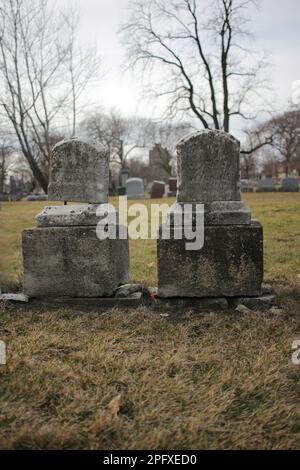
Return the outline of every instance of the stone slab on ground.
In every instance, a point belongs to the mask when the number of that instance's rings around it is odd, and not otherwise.
[[[143,286],[140,284],[127,284],[119,287],[116,292],[115,295],[116,298],[126,298],[131,296],[132,294],[141,293],[143,292]]]
[[[60,227],[56,228],[45,228],[23,231],[24,286],[24,293],[30,297],[44,298],[49,297],[61,298],[94,297],[107,297],[112,296],[120,285],[128,283],[130,278],[129,265],[129,251],[128,240],[113,239],[99,240],[96,235],[96,227]]]
[[[262,296],[254,297],[245,297],[235,298],[229,299],[229,305],[234,308],[238,307],[241,305],[251,310],[266,310],[271,309],[274,305],[275,307],[276,300],[276,296],[274,295],[260,295]]]
[[[116,308],[124,309],[131,308],[138,308],[144,304],[143,294],[140,292],[131,294],[131,295],[125,298],[112,297],[94,298],[56,298],[30,299],[30,305],[47,306],[69,308],[78,308],[82,310],[106,310]]]
[[[180,297],[194,297],[198,298],[209,297],[252,297],[261,295],[261,288],[263,281],[263,232],[261,224],[253,221],[250,225],[222,226],[205,226],[204,239],[204,247],[198,251],[186,251],[186,244],[189,240],[176,240],[172,235],[170,240],[159,239],[157,243],[158,275],[158,295],[165,298]]]
[[[29,303],[29,298],[27,295],[23,294],[5,293],[7,294],[1,294],[0,296],[0,300],[6,301],[17,302]]]
[[[156,309],[160,308],[167,309],[176,309],[179,314],[182,309],[190,309],[200,311],[223,311],[227,310],[229,306],[226,298],[169,298],[165,298],[157,297],[152,304]]]

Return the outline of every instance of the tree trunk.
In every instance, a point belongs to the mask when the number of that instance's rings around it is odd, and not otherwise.
[[[25,155],[25,156],[29,164],[32,171],[34,177],[37,181],[45,193],[46,195],[48,192],[48,188],[49,180],[47,176],[42,173],[36,162],[32,156],[28,154]]]

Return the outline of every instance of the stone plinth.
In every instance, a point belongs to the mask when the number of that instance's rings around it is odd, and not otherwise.
[[[263,235],[262,226],[256,221],[248,225],[222,226],[206,226],[204,234],[205,238],[204,247],[198,251],[186,251],[186,239],[175,240],[171,230],[171,240],[158,239],[158,297],[213,297],[256,296],[261,294],[261,287],[263,280]]]
[[[157,243],[158,259],[158,297],[163,298],[213,298],[256,297],[262,295],[263,271],[263,230],[259,222],[251,221],[251,212],[241,200],[239,172],[239,160],[240,144],[234,137],[222,131],[213,131],[207,130],[193,134],[179,141],[177,148],[178,162],[178,184],[177,203],[172,206],[168,215],[166,225],[161,227]],[[179,240],[181,229],[183,233],[186,227],[197,232],[197,240],[204,240],[203,248],[191,248],[191,240],[184,238]],[[165,239],[165,233],[171,230],[171,239]],[[184,227],[183,221],[190,226]],[[186,219],[182,214],[187,214]]]
[[[84,204],[82,205],[52,206],[46,207],[41,213],[36,216],[37,226],[38,228],[47,227],[84,226],[96,226],[100,220],[101,220],[109,214],[114,215],[115,219],[115,222],[118,222],[118,212],[109,208],[109,212],[103,212],[103,215],[99,216],[97,212],[99,205],[89,204],[90,205]]]
[[[108,199],[109,183],[109,158],[105,150],[102,146],[79,140],[75,138],[70,140],[65,140],[57,144],[53,149],[51,154],[50,171],[50,181],[48,189],[49,200],[58,201],[68,201],[93,203],[97,204],[102,203],[106,203]]]
[[[251,220],[251,214],[250,209],[245,206],[243,202],[237,201],[219,201],[217,202],[206,203],[204,206],[204,217],[206,225],[233,225],[250,224]],[[177,223],[181,220],[180,214],[184,215],[184,203],[175,203],[170,209],[168,216],[168,222],[171,226]],[[195,221],[198,210],[196,203],[192,203],[192,220]]]
[[[31,298],[43,298],[83,299],[112,297],[120,285],[128,283],[130,279],[129,264],[129,247],[125,228],[118,224],[118,213],[107,203],[109,186],[109,158],[103,147],[75,139],[61,141],[54,148],[51,155],[51,163],[50,182],[48,190],[50,199],[64,201],[77,201],[85,204],[46,207],[37,217],[37,229],[23,231],[24,292]]]
[[[99,297],[112,296],[118,287],[129,282],[129,255],[128,240],[99,240],[96,235],[96,227],[82,227],[70,226],[66,227],[41,228],[23,231],[24,290],[25,294],[33,298],[54,297],[72,298],[81,297]]]

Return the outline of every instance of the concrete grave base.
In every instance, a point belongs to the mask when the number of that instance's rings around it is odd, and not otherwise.
[[[107,310],[115,308],[123,309],[132,308],[137,308],[144,304],[143,294],[140,292],[129,295],[131,296],[124,298],[114,297],[92,298],[56,298],[30,299],[30,305],[49,306],[59,308],[59,307],[80,309],[81,310],[89,310],[98,311]]]
[[[20,304],[20,302],[25,303],[29,308],[34,307],[49,307],[57,308],[64,307],[78,309],[85,311],[101,311],[115,308],[124,309],[133,309],[146,305],[156,311],[171,311],[179,314],[187,310],[191,310],[195,312],[223,312],[229,309],[231,310],[243,306],[245,310],[262,311],[269,310],[276,305],[276,295],[264,292],[269,291],[270,286],[263,290],[259,297],[227,298],[169,298],[171,299],[157,297],[157,288],[151,288],[145,289],[141,285],[133,284],[127,284],[119,288],[113,297],[93,298],[62,298],[50,297],[38,299],[34,297],[30,299],[23,294],[6,294],[0,295],[0,300]]]
[[[128,240],[99,240],[96,235],[96,227],[73,227],[42,228],[31,230],[24,230],[23,235],[24,287],[24,293],[32,298],[45,298],[49,297],[62,298],[80,298],[111,297],[120,285],[128,283],[130,278],[129,265],[129,249]]]
[[[239,306],[240,305],[242,305],[246,307],[251,310],[264,310],[272,308],[276,303],[276,296],[274,295],[260,295],[262,296],[254,297],[248,297],[234,298],[228,299],[230,308],[235,308]]]
[[[154,302],[155,309],[166,309],[175,310],[179,314],[183,310],[189,309],[202,312],[213,311],[223,311],[228,310],[229,306],[228,302],[226,298],[205,298],[201,299],[195,298],[163,298],[157,297]]]
[[[258,297],[246,297],[240,298],[236,297],[232,298],[162,298],[156,298],[154,304],[157,309],[167,309],[174,310],[178,313],[188,309],[197,312],[225,311],[229,309],[235,309],[241,305],[252,311],[264,311],[270,309],[276,305],[276,296],[272,295],[262,295]]]
[[[188,240],[184,239],[176,240],[171,228],[171,240],[163,240],[160,230],[160,237],[157,242],[158,270],[158,296],[163,298],[184,297],[204,298],[211,297],[252,297],[261,295],[263,279],[263,231],[260,223],[252,221],[251,224],[230,226],[205,226],[204,237],[204,245],[202,249],[197,251],[186,251],[186,244]]]

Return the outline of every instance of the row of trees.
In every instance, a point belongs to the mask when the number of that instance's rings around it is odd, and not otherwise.
[[[300,173],[300,109],[292,107],[285,112],[275,115],[269,119],[257,125],[247,132],[248,146],[252,148],[252,151],[242,153],[242,170],[244,178],[248,179],[254,175],[260,168],[264,168],[264,173],[270,175],[274,167],[278,167],[282,163],[286,176],[289,176],[293,169]]]
[[[126,118],[115,111],[95,110],[83,116],[81,107],[82,97],[93,79],[98,77],[100,61],[95,48],[88,45],[82,47],[78,41],[79,15],[74,9],[60,10],[48,0],[2,0],[0,7],[0,114],[1,182],[12,151],[19,151],[27,161],[34,178],[46,193],[48,184],[49,158],[52,146],[63,137],[75,135],[78,131],[104,144],[112,162],[123,168],[138,149],[160,143],[172,154],[177,140],[193,128],[222,129],[230,133],[233,124],[243,127],[242,121],[253,121],[251,128],[247,125],[246,138],[242,149],[243,165],[249,173],[256,156],[267,148],[286,162],[286,172],[289,173],[293,162],[299,153],[299,110],[291,109],[285,113],[266,117],[269,106],[266,100],[267,83],[265,73],[266,61],[263,55],[252,50],[249,45],[251,36],[247,28],[256,0],[130,0],[128,20],[121,30],[121,36],[128,53],[127,62],[137,73],[141,72],[145,87],[157,99],[162,99],[166,119],[158,122],[148,118]],[[256,119],[263,110],[260,120],[258,125]]]
[[[13,131],[14,142],[26,159],[34,177],[43,189],[47,192],[48,180],[49,157],[52,146],[60,139],[62,134],[75,135],[81,97],[88,84],[97,73],[99,62],[95,49],[91,47],[82,48],[77,42],[78,14],[75,10],[61,11],[47,0],[2,0],[0,7],[0,122],[2,133]]]
[[[101,110],[96,110],[88,115],[82,123],[81,127],[87,136],[102,143],[105,147],[110,157],[111,163],[119,165],[122,168],[128,166],[128,159],[134,155],[138,149],[148,148],[152,146],[156,143],[160,143],[164,147],[168,148],[172,155],[175,150],[175,146],[177,141],[191,130],[191,125],[186,122],[179,123],[163,122],[141,117],[127,118],[123,116],[115,110],[110,110],[108,113]]]

